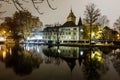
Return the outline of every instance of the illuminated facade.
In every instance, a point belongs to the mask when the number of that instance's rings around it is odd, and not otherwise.
[[[58,25],[53,27],[50,25],[46,27],[43,31],[43,39],[46,40],[59,41],[57,40],[62,41],[76,41],[81,40],[84,38],[82,36],[83,30],[81,18],[79,20],[78,25],[76,25],[75,21],[76,23],[76,18],[73,12],[72,13],[72,9],[67,18],[67,21],[62,25]]]

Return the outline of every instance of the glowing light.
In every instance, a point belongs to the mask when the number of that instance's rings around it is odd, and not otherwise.
[[[10,47],[10,55],[12,55],[12,51]]]
[[[80,29],[80,32],[83,32],[83,29]]]
[[[117,35],[117,39],[120,39],[120,35],[118,33]]]
[[[96,35],[95,34],[93,31],[91,34],[92,38]]]
[[[7,33],[5,32],[7,31],[3,31],[3,34]]]
[[[4,37],[0,37],[0,41],[5,41],[6,39]]]
[[[80,55],[82,56],[84,52],[82,51],[80,51]]]
[[[61,53],[60,49],[58,49],[58,53]]]
[[[6,51],[3,51],[3,59],[7,58],[6,57]]]
[[[43,39],[42,36],[33,36],[31,37],[27,37],[27,40],[34,40],[39,39]]]
[[[95,53],[92,53],[91,56],[92,59],[96,58],[95,57]]]
[[[94,51],[96,52],[92,52],[91,57],[93,60],[96,60],[100,62],[103,62],[104,60],[102,57],[102,52],[98,51]]]

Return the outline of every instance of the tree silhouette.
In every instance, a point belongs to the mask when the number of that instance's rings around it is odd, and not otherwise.
[[[13,16],[14,17],[6,17],[4,22],[1,24],[4,24],[0,26],[6,26],[7,27],[9,31],[7,32],[11,32],[11,35],[15,41],[15,42],[19,42],[20,39],[23,38],[21,39],[26,39],[26,36],[29,36],[32,31],[36,29],[37,31],[37,29],[42,27],[42,22],[38,19],[40,18],[32,16],[30,12],[26,11],[17,11],[19,12],[16,11]]]
[[[96,50],[98,49],[96,48],[92,47],[94,48],[89,48],[89,50],[85,51],[84,60],[83,65],[82,69],[83,67],[83,72],[85,75],[86,80],[100,80],[101,76],[101,74],[105,74],[108,70],[108,67],[105,62],[101,62],[97,60],[97,55],[94,56],[94,58],[91,58],[92,52],[98,51],[100,49]]]
[[[98,19],[98,24],[102,27],[108,26],[109,25],[109,21],[106,15],[102,15],[104,16],[100,16]]]
[[[114,26],[115,30],[120,31],[120,17],[119,17],[114,24]]]
[[[91,41],[91,36],[92,28],[93,24],[97,21],[99,16],[100,16],[100,11],[97,7],[97,10],[95,4],[91,3],[92,4],[88,4],[86,7],[85,14],[85,19],[86,25],[87,23],[90,27],[90,43]]]
[[[32,73],[33,70],[37,68],[39,68],[40,65],[43,61],[42,57],[40,56],[42,55],[37,55],[37,57],[33,55],[34,54],[30,51],[28,51],[24,50],[24,48],[17,44],[13,46],[11,50],[12,54],[10,55],[6,55],[6,57],[4,61],[3,61],[5,64],[6,68],[12,68],[15,73],[20,76],[24,76],[29,74]],[[7,51],[7,54],[10,54],[10,51]],[[9,50],[7,46],[6,45],[7,50]]]

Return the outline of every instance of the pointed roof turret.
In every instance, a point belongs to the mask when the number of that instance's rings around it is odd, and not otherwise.
[[[80,16],[78,23],[78,26],[82,26],[82,21]]]
[[[76,58],[70,57],[72,58],[68,57],[64,57],[61,59],[65,60],[69,67],[71,72],[72,72],[76,64],[76,62],[75,64]]]
[[[72,18],[76,18],[71,8],[71,11],[68,16],[67,18],[74,17]]]
[[[71,21],[75,23],[76,19],[76,17],[73,12],[72,9],[71,10],[67,18],[67,22]]]
[[[67,26],[71,27],[76,26],[76,22],[75,24],[76,20],[76,17],[73,12],[72,9],[71,10],[67,18],[67,21],[62,25],[65,27],[69,27]]]

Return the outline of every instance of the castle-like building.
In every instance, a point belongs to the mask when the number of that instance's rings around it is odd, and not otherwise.
[[[53,27],[51,26],[46,26],[48,27],[44,28],[43,33],[43,40],[49,41],[50,40],[55,41],[59,41],[57,40],[62,41],[75,41],[82,40],[83,39],[82,32],[83,34],[83,30],[81,18],[79,20],[77,25],[76,22],[76,17],[73,12],[72,9],[71,10],[67,18],[67,21],[62,25],[57,26],[59,25],[57,25]]]

